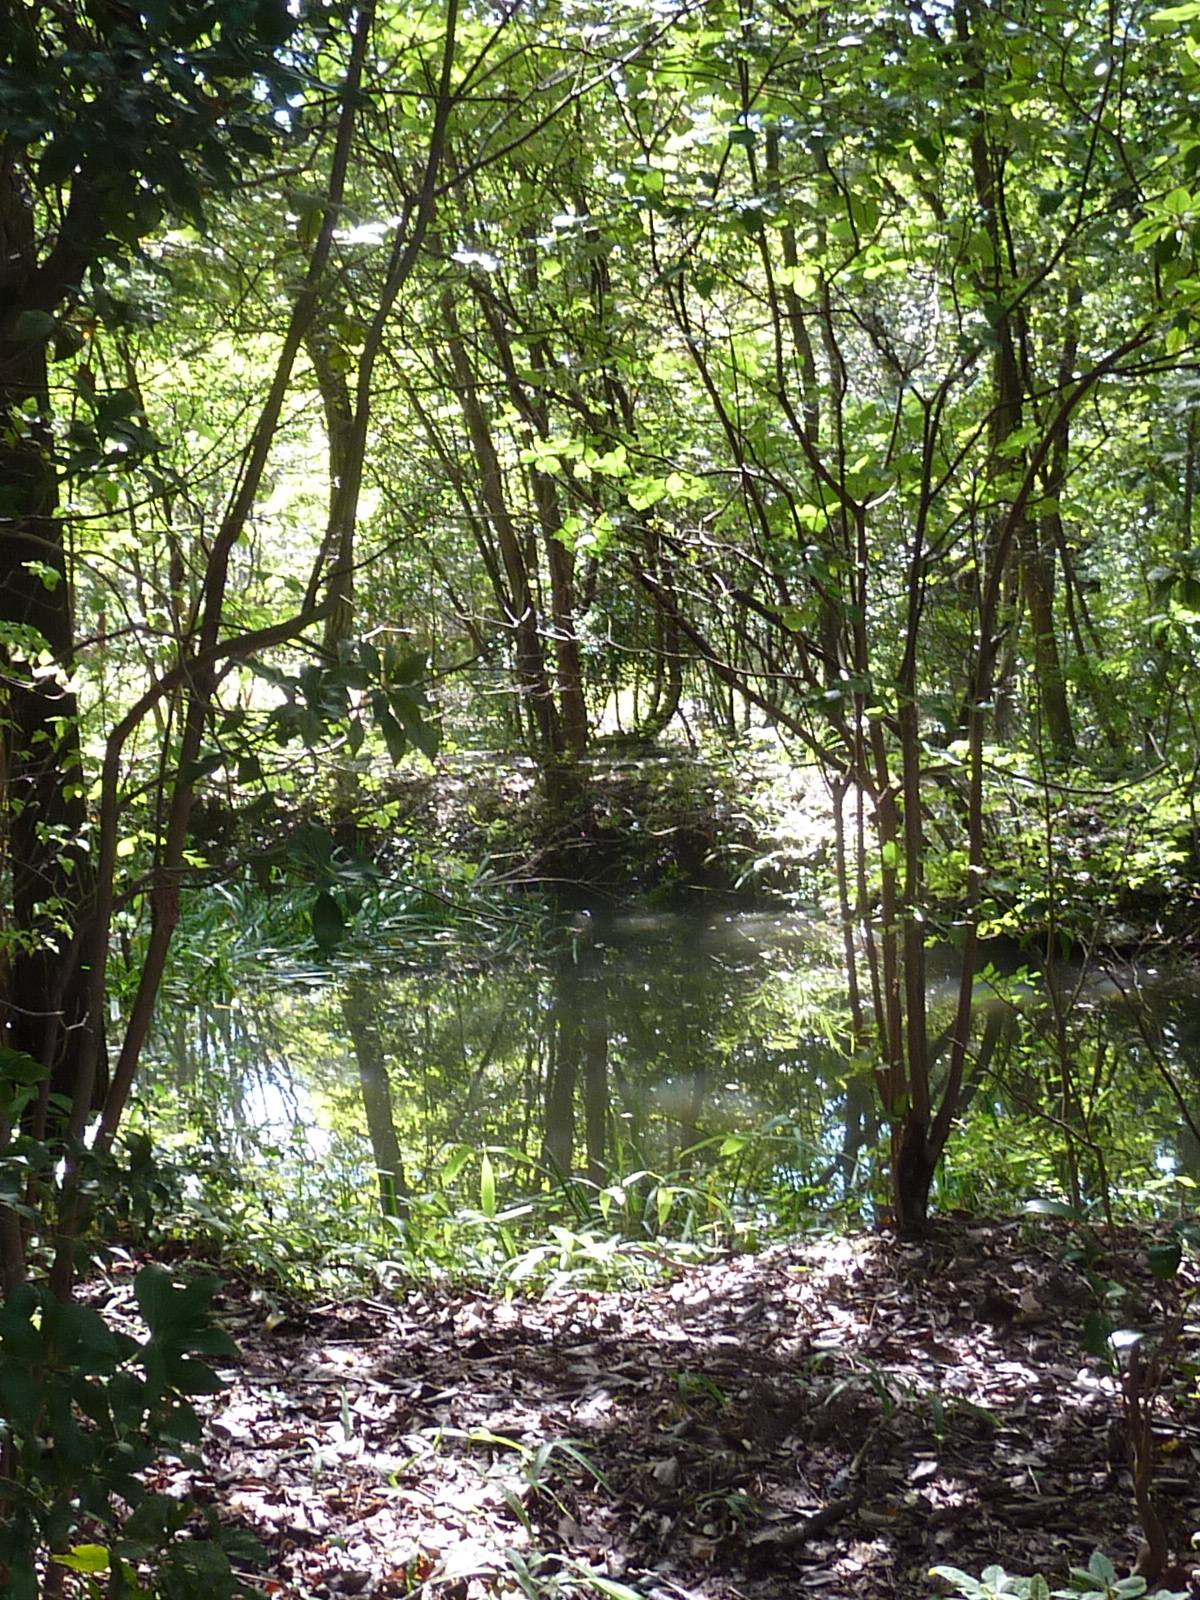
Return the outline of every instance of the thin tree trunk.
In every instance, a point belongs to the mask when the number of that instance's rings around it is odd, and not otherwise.
[[[474,371],[463,340],[453,300],[447,290],[442,302],[457,394],[479,473],[479,494],[500,551],[506,582],[506,593],[497,596],[514,642],[518,691],[529,710],[536,733],[535,754],[543,768],[548,792],[558,793],[558,772],[563,745],[559,716],[547,674],[539,628],[539,614],[525,550],[508,506],[500,460],[479,394]]]

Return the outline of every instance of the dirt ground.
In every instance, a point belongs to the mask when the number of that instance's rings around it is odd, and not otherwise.
[[[1153,1494],[1173,1552],[1167,1582],[1200,1597],[1194,1534],[1200,1527],[1200,1323],[1194,1260],[1167,1282],[1151,1273],[1145,1235],[1083,1235],[1054,1219],[948,1222],[919,1244],[871,1234],[799,1243],[679,1272],[639,1291],[570,1293],[541,1301],[507,1301],[415,1286],[398,1298],[282,1306],[245,1285],[227,1284],[217,1304],[242,1350],[207,1420],[203,1472],[164,1462],[156,1488],[189,1489],[255,1531],[270,1557],[257,1582],[282,1599],[347,1595],[465,1600],[494,1594],[646,1596],[650,1600],[763,1600],[814,1593],[830,1600],[904,1600],[949,1592],[928,1571],[947,1563],[977,1574],[989,1563],[1059,1579],[1098,1546],[1127,1571],[1140,1550],[1121,1383],[1083,1348],[1098,1315],[1145,1334],[1138,1391],[1153,1422]]]

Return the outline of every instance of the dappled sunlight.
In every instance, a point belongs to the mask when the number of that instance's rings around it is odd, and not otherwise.
[[[824,1237],[693,1268],[638,1292],[577,1290],[530,1301],[412,1286],[394,1298],[294,1303],[231,1284],[222,1308],[243,1349],[210,1413],[207,1475],[271,1550],[268,1578],[286,1598],[360,1582],[381,1596],[403,1596],[420,1579],[438,1594],[506,1592],[514,1559],[584,1565],[607,1580],[727,1599],[776,1600],[811,1588],[836,1600],[918,1600],[934,1563],[1061,1571],[1097,1546],[1132,1557],[1134,1515],[1119,1446],[1121,1410],[1113,1383],[1083,1349],[1083,1326],[1095,1296],[1086,1272],[1072,1264],[1069,1232],[1054,1223],[949,1225],[918,1245],[874,1235]],[[1139,1239],[1131,1232],[1109,1242],[1104,1266],[1134,1325],[1155,1328],[1162,1288],[1138,1261]],[[1187,1438],[1186,1409],[1164,1396],[1156,1424],[1164,1443]]]

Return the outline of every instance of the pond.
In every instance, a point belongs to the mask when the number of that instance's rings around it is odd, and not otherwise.
[[[567,920],[555,954],[487,966],[397,972],[393,952],[300,982],[278,975],[226,1005],[173,1014],[159,1031],[145,1095],[158,1131],[185,1151],[194,1169],[221,1177],[225,1206],[242,1203],[257,1186],[278,1206],[314,1215],[330,1208],[405,1217],[436,1202],[444,1218],[518,1219],[535,1199],[577,1227],[598,1220],[628,1234],[718,1238],[789,1230],[836,1205],[864,1215],[879,1196],[878,1125],[868,1070],[847,1059],[842,1039],[844,978],[832,929],[815,915],[591,910]],[[1109,1198],[1123,1211],[1172,1210],[1200,1176],[1200,1146],[1191,1127],[1199,1113],[1200,1022],[1195,975],[1122,967],[1030,975],[1010,953],[978,988],[974,1065],[934,1199],[938,1206],[1001,1210],[1035,1196],[1087,1206]],[[952,1014],[954,956],[948,950],[932,963],[935,1002]]]

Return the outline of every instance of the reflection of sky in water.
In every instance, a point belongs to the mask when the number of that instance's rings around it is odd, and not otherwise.
[[[332,1133],[321,1125],[318,1112],[304,1086],[293,1078],[285,1089],[281,1083],[272,1079],[261,1079],[249,1086],[243,1102],[243,1112],[247,1128],[277,1139],[293,1138],[302,1135],[305,1148],[315,1157],[328,1153],[333,1143]]]

